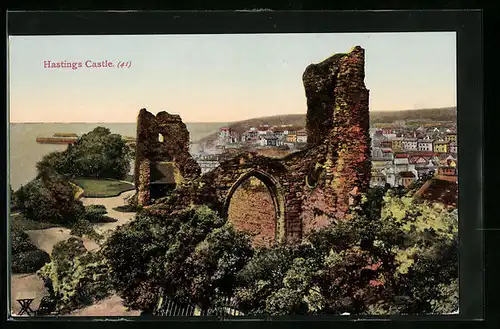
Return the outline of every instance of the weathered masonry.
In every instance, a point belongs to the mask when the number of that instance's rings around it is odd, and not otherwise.
[[[181,184],[184,179],[196,179],[200,173],[200,168],[189,152],[189,133],[186,126],[178,115],[171,115],[165,112],[160,112],[155,116],[145,109],[141,109],[138,116],[137,125],[135,179],[135,183],[139,204],[144,205],[149,204],[152,198],[156,199],[166,194],[170,190]]]
[[[337,54],[318,64],[309,65],[302,76],[307,100],[307,119],[306,123],[308,148],[280,159],[264,157],[247,151],[223,163],[212,171],[200,176],[198,167],[188,153],[188,134],[179,117],[161,113],[153,120],[152,114],[144,110],[139,114],[137,144],[137,186],[140,203],[147,203],[150,183],[149,172],[152,162],[172,161],[179,170],[179,184],[169,197],[160,200],[147,209],[152,213],[168,213],[192,204],[206,204],[219,212],[222,216],[226,216],[232,195],[241,184],[251,177],[259,178],[267,187],[273,200],[276,218],[276,229],[271,232],[274,241],[291,243],[299,241],[313,229],[328,223],[328,218],[344,218],[350,204],[356,201],[358,195],[369,187],[370,176],[369,145],[369,94],[364,84],[364,49],[355,46],[349,53]],[[164,135],[164,142],[158,142],[158,132]],[[237,228],[245,230],[245,224],[241,222]]]

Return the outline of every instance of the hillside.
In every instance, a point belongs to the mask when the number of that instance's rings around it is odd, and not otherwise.
[[[456,111],[456,107],[448,107],[444,108],[440,108],[424,109],[412,110],[390,111],[386,111],[370,112],[370,123],[390,123],[395,121],[404,120],[439,121],[456,121],[457,115]]]
[[[371,124],[378,123],[389,123],[402,120],[431,121],[456,121],[456,107],[448,107],[446,108],[422,109],[394,111],[384,111],[370,112],[370,120]],[[255,118],[231,123],[227,126],[240,134],[251,127],[257,127],[261,125],[266,124],[271,126],[276,125],[288,125],[304,127],[306,122],[306,114],[292,114],[288,115],[283,115]],[[200,143],[209,143],[214,141],[217,137],[217,131],[197,141]]]

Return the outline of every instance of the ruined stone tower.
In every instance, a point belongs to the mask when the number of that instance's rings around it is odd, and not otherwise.
[[[364,85],[365,69],[365,51],[357,45],[349,53],[337,54],[318,64],[312,64],[307,67],[303,75],[303,79],[307,100],[307,112],[306,127],[308,134],[308,146],[312,147],[324,143],[328,146],[326,160],[324,165],[325,173],[324,199],[330,199],[335,206],[337,212],[344,213],[357,194],[369,188],[371,162],[370,161],[369,114],[369,92]]]
[[[172,115],[165,112],[160,112],[155,116],[145,109],[141,109],[138,116],[137,125],[135,175],[135,183],[139,205],[148,205],[152,198],[165,196],[167,190],[171,189],[180,184],[185,179],[189,180],[197,178],[200,174],[200,168],[189,152],[189,132],[179,115]]]

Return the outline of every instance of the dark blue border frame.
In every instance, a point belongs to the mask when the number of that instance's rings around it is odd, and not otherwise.
[[[418,317],[414,316],[382,317],[367,317],[362,319],[348,316],[317,317],[297,318],[295,324],[307,325],[327,321],[343,321],[344,325],[368,321],[375,319],[386,324],[388,320],[409,321],[414,320],[439,323],[443,321],[480,320],[484,318],[483,193],[483,140],[482,11],[447,10],[443,11],[373,11],[357,12],[319,11],[295,11],[231,12],[225,11],[203,12],[149,12],[145,11],[129,12],[9,12],[7,16],[8,35],[25,35],[142,34],[197,34],[238,33],[285,33],[398,32],[457,31],[457,98],[460,169],[459,174],[460,288],[460,315]],[[48,324],[52,326],[80,324],[83,320],[98,319],[94,318],[63,319],[55,323],[50,319],[23,319],[9,322],[13,324],[32,322]],[[149,325],[150,321],[173,322],[179,323],[188,320],[184,325],[211,320],[206,318],[170,319],[154,318],[140,324]],[[284,318],[272,318],[274,324],[283,323]],[[7,254],[6,243],[2,243],[3,256]],[[2,193],[2,202],[6,201],[5,189]],[[2,233],[6,233],[6,227],[2,224]],[[142,318],[127,318],[136,322]],[[8,311],[5,304],[1,312]],[[2,297],[6,296],[2,285]],[[265,325],[260,320],[256,325]],[[7,171],[3,177],[7,181]],[[358,322],[345,322],[353,319]],[[241,320],[234,320],[241,325]],[[2,268],[8,264],[2,263]],[[254,322],[244,322],[248,325]]]

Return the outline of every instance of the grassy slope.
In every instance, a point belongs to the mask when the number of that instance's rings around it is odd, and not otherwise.
[[[117,196],[123,192],[135,189],[134,188],[134,185],[126,182],[109,179],[78,178],[73,180],[74,183],[84,189],[84,197],[110,197]]]
[[[386,111],[370,112],[370,119],[371,123],[389,123],[400,120],[414,120],[437,121],[456,121],[456,107],[448,107],[446,108],[409,110],[393,111]],[[253,126],[256,127],[262,124],[275,125],[279,125],[283,124],[304,127],[306,123],[306,114],[293,114],[291,115],[283,115],[257,118],[236,122],[229,124],[230,128],[240,133],[241,133]],[[217,132],[216,132],[198,141],[200,142],[213,142],[217,137]]]

